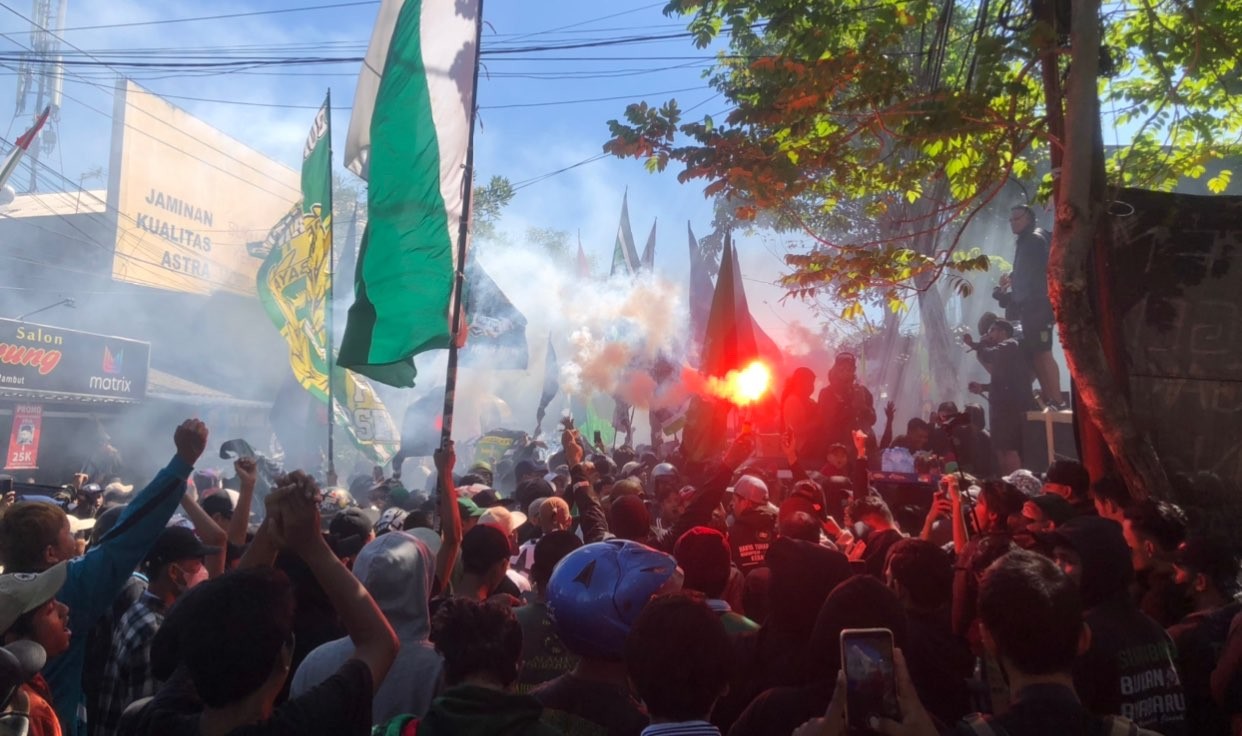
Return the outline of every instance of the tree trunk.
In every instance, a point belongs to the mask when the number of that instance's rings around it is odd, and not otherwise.
[[[1135,498],[1165,494],[1169,482],[1151,442],[1137,430],[1127,398],[1114,378],[1096,328],[1097,322],[1088,291],[1087,267],[1098,223],[1103,215],[1103,191],[1091,196],[1095,129],[1099,124],[1097,77],[1100,44],[1099,29],[1099,0],[1075,0],[1073,7],[1071,72],[1066,95],[1066,143],[1056,210],[1056,223],[1049,261],[1049,292],[1070,371],[1090,421],[1098,428]]]
[[[957,369],[958,361],[954,360],[953,349],[954,339],[947,319],[944,297],[935,284],[931,284],[932,278],[929,274],[916,280],[916,285],[923,288],[918,297],[922,335],[928,351],[929,366],[932,376],[932,384],[941,395],[932,397],[934,403],[949,400],[958,401],[961,387]]]

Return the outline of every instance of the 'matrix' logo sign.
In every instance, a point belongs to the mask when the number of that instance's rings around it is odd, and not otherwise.
[[[149,363],[149,343],[0,318],[0,390],[44,398],[104,398],[135,401],[145,397]]]
[[[92,390],[129,394],[132,389],[132,381],[124,377],[124,351],[120,349],[114,351],[106,344],[103,348],[102,367],[103,376],[91,376],[89,385]]]

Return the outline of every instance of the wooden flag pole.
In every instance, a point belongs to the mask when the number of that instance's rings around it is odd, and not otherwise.
[[[479,0],[475,42],[475,61],[471,94],[470,126],[462,184],[462,195],[463,203],[459,229],[451,310],[450,339],[446,376],[441,438],[440,446],[445,449],[451,440],[457,381],[460,334],[463,327],[462,304],[465,281],[465,269],[471,210],[473,182],[474,139],[478,107],[477,100],[483,8],[483,0]]]

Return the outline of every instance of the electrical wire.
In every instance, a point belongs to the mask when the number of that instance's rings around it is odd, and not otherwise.
[[[87,31],[167,25],[194,22],[305,12],[351,7],[376,5],[380,4],[379,0],[365,0],[356,2],[336,3],[332,4],[235,13],[218,15],[133,22],[71,27],[62,29],[62,32],[79,31]]]
[[[236,173],[188,152],[165,140],[132,125],[127,122],[123,122],[124,127],[131,129],[167,146],[184,155],[199,161],[259,190],[279,198],[287,199],[291,202],[295,201],[301,194],[300,188],[279,180],[222,150],[200,140],[200,144],[230,160],[289,190],[291,195],[278,194],[245,179]],[[159,116],[132,105],[126,100],[126,111],[132,110],[140,112],[172,129],[178,130],[173,124]],[[112,115],[85,102],[65,94],[62,89],[62,97],[76,102],[112,121]],[[43,28],[1,1],[0,6],[37,27]],[[86,83],[107,91],[105,87],[85,79]],[[28,47],[27,50],[34,51]]]

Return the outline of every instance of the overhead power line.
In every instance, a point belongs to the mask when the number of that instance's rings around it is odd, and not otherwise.
[[[120,23],[80,26],[62,29],[63,32],[76,31],[87,31],[164,25],[270,15],[296,13],[351,7],[376,5],[380,4],[378,0],[363,0],[361,1],[289,8],[235,13],[207,16],[203,16]]]

